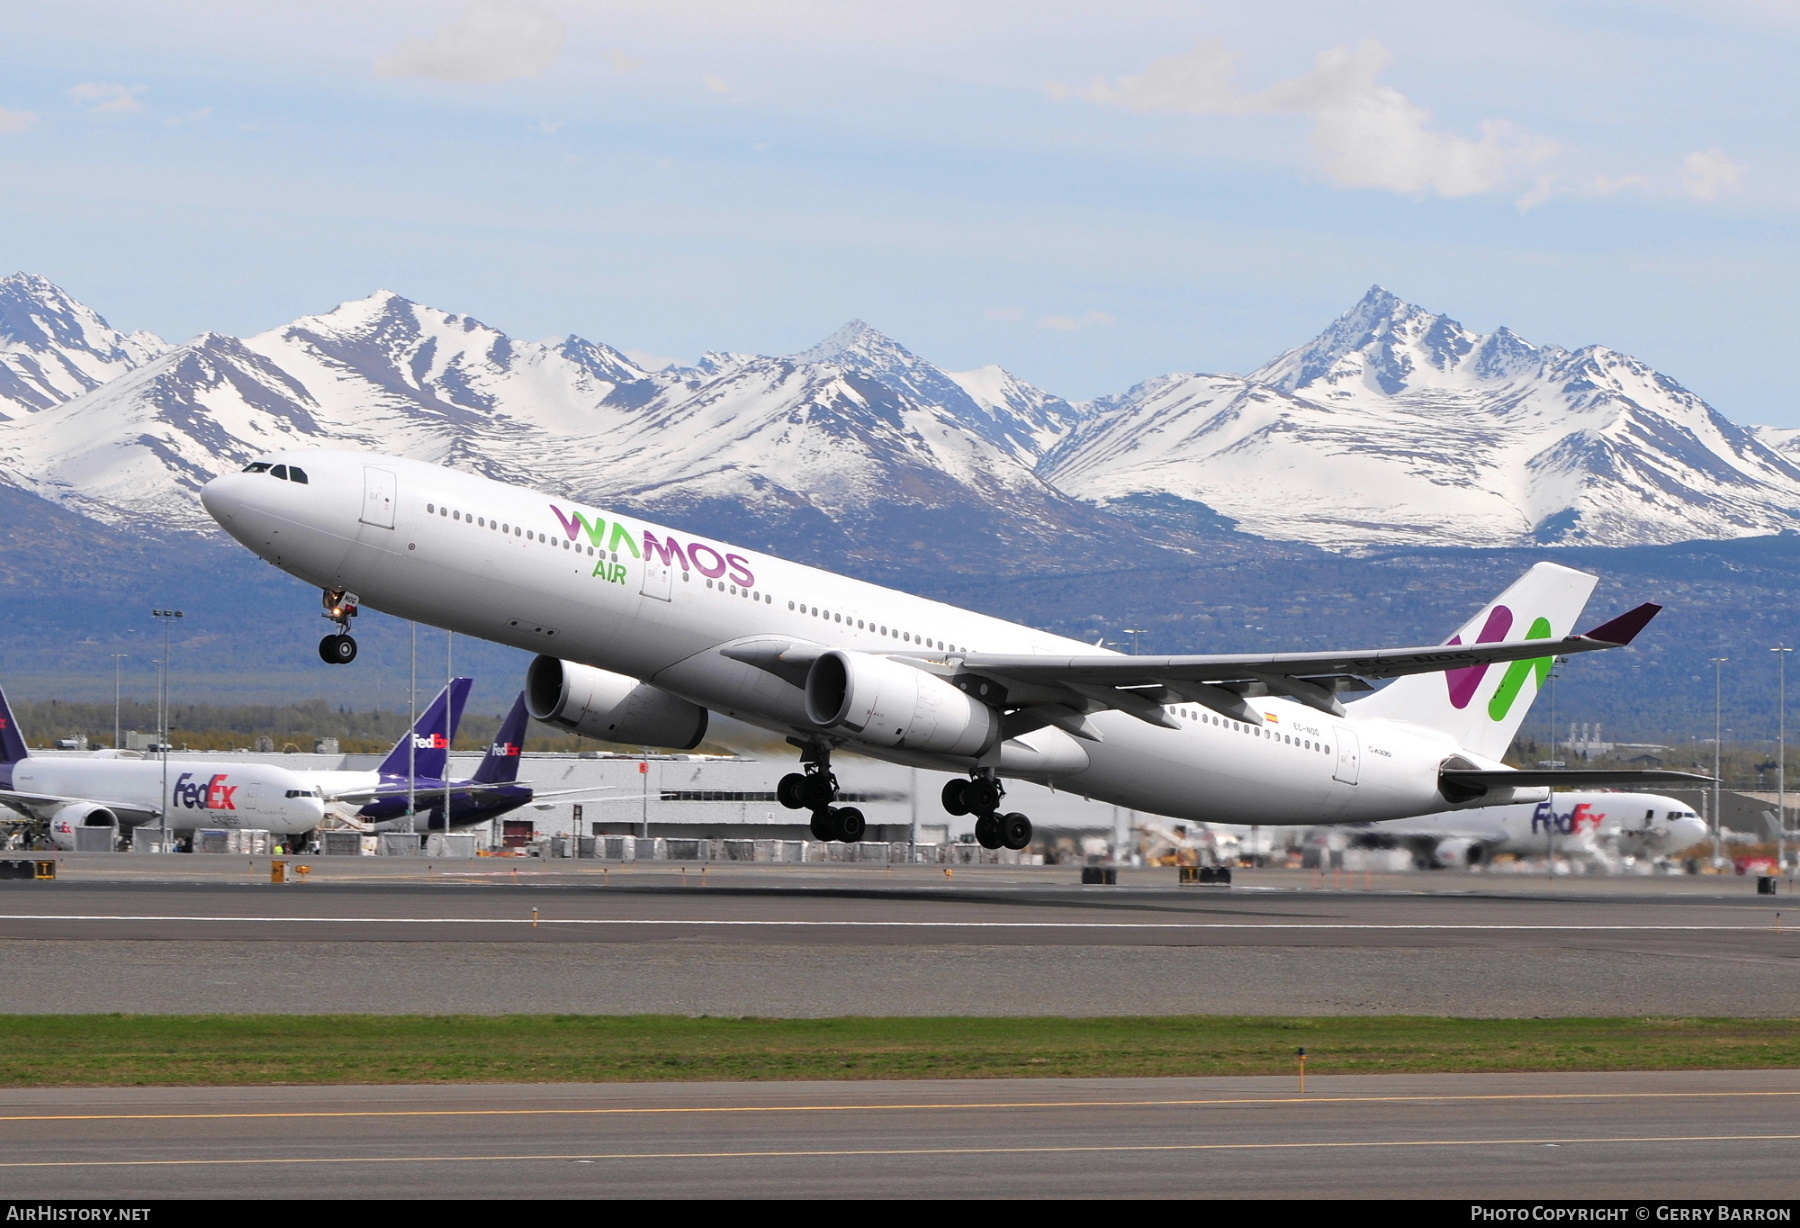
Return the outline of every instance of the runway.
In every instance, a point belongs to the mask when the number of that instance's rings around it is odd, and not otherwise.
[[[11,1011],[498,1013],[655,1013],[808,1016],[855,1014],[1107,1014],[1794,1015],[1800,998],[1800,939],[1774,902],[1727,878],[1705,892],[1688,885],[1558,883],[1490,890],[1469,877],[1447,892],[1076,886],[1071,873],[952,878],[859,871],[682,875],[657,873],[545,876],[548,882],[447,875],[407,882],[344,880],[283,886],[222,876],[186,882],[70,880],[0,885],[0,967]]]
[[[1711,1073],[1312,1077],[1303,1097],[1292,1079],[1035,1080],[832,1083],[49,1090],[0,1092],[1,1181],[12,1198],[327,1197],[1204,1197],[1657,1198],[1792,1199],[1800,1188],[1791,1161],[1800,1137],[1800,1073]]]

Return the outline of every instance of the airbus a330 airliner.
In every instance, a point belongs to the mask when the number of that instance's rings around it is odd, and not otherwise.
[[[413,460],[349,451],[276,452],[204,486],[203,504],[228,533],[270,562],[320,588],[338,631],[320,642],[325,661],[347,664],[357,653],[349,628],[359,606],[538,652],[526,675],[527,705],[535,718],[600,740],[684,749],[701,742],[714,711],[784,734],[799,748],[803,770],[779,781],[782,803],[810,811],[818,839],[858,840],[864,816],[837,801],[834,748],[962,775],[943,790],[947,811],[974,815],[983,846],[1025,848],[1033,834],[1028,816],[1003,811],[1004,779],[1027,779],[1142,811],[1199,821],[1312,824],[1380,821],[1460,807],[1546,800],[1549,787],[1703,779],[1678,772],[1515,772],[1499,762],[1556,656],[1627,645],[1660,608],[1647,603],[1580,636],[1570,633],[1597,579],[1552,563],[1538,563],[1445,644],[1361,651],[1133,657],[594,507]]]

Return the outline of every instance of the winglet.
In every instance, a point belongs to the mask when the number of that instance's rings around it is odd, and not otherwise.
[[[1621,646],[1629,645],[1633,640],[1664,607],[1654,603],[1645,603],[1583,634],[1583,638]]]

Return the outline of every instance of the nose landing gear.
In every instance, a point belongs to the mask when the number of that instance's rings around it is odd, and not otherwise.
[[[946,783],[942,793],[942,805],[953,816],[976,815],[975,833],[977,841],[983,848],[1023,850],[1032,842],[1033,828],[1029,818],[1020,812],[1000,813],[999,806],[1004,796],[1004,789],[993,769],[985,769],[971,780],[954,779]]]
[[[777,785],[777,798],[784,807],[795,810],[806,809],[812,812],[810,831],[819,841],[855,843],[863,839],[867,825],[863,813],[855,807],[838,807],[833,804],[839,795],[838,783],[830,767],[830,746],[810,743],[802,745],[803,772],[785,775]]]
[[[319,656],[328,664],[349,664],[357,657],[357,643],[349,633],[351,621],[359,612],[357,596],[342,589],[323,589],[324,616],[336,624],[340,630],[323,638],[319,645]]]

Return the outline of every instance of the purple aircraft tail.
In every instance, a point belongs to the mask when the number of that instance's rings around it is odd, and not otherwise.
[[[28,749],[9,704],[0,692],[0,764],[14,764],[28,757]]]
[[[521,693],[500,727],[472,778],[479,783],[505,783],[517,780],[527,719],[525,696]]]
[[[450,746],[454,739],[472,683],[472,678],[458,677],[436,696],[408,734],[400,739],[378,769],[381,775],[404,778],[410,776],[423,780],[441,780],[446,776]]]

